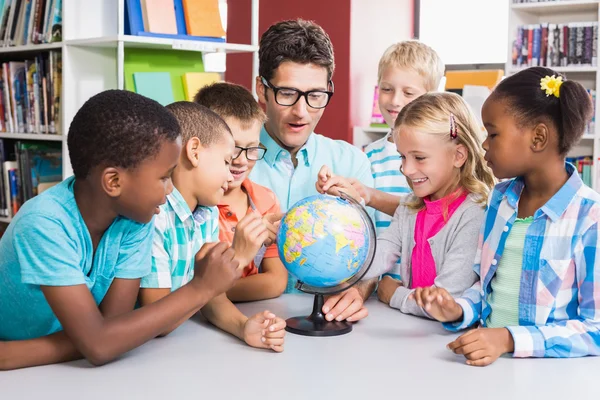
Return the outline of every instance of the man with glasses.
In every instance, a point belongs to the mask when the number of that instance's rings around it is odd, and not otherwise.
[[[312,22],[301,20],[281,21],[270,27],[261,37],[259,52],[259,75],[256,79],[258,99],[266,108],[267,120],[261,132],[261,142],[267,149],[264,159],[256,163],[251,179],[275,191],[284,212],[302,198],[318,193],[315,186],[319,170],[324,164],[335,174],[358,179],[366,186],[373,187],[373,181],[369,162],[365,154],[355,147],[343,141],[337,141],[315,133],[314,129],[334,94],[334,85],[332,79],[334,68],[333,48],[329,37],[320,26]],[[358,289],[352,288],[341,295],[328,298],[323,310],[328,320],[333,319],[355,321],[367,315]],[[295,279],[290,278],[285,292],[297,292]]]

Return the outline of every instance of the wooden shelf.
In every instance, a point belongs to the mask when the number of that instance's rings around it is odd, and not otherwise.
[[[515,11],[520,11],[538,15],[545,15],[563,13],[586,12],[598,12],[599,0],[564,0],[560,1],[545,1],[533,3],[523,3],[511,4],[511,9]]]
[[[246,53],[250,53],[258,51],[258,46],[242,44],[215,42],[211,42],[195,40],[183,40],[126,35],[117,35],[108,37],[72,40],[66,41],[68,46],[79,46],[116,48],[119,42],[123,42],[125,48],[142,48],[172,50],[180,50],[204,52]]]
[[[63,141],[65,137],[63,135],[51,134],[22,133],[12,133],[0,132],[0,139],[7,139],[26,140],[49,141]]]

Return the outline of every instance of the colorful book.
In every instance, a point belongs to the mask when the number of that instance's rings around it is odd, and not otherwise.
[[[183,4],[186,22],[187,31],[189,35],[197,36],[220,37],[225,37],[225,32],[222,25],[219,7],[219,0],[183,0]]]
[[[165,106],[174,102],[174,98],[173,93],[170,73],[166,72],[137,72],[133,74],[135,89],[136,93],[143,95],[156,101]]]
[[[144,30],[147,32],[167,34],[177,34],[177,27],[175,15],[175,9],[173,0],[142,0],[142,13],[144,21]]]
[[[219,81],[222,79],[218,73],[196,72],[191,72],[183,74],[182,79],[184,90],[185,97],[187,101],[193,101],[194,97],[202,87]]]

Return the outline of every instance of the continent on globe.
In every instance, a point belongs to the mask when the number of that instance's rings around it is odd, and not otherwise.
[[[301,282],[315,287],[324,288],[338,285],[353,277],[360,269],[366,260],[371,243],[368,224],[359,210],[344,199],[327,195],[315,195],[299,201],[288,211],[282,220],[278,236],[279,255],[288,271]]]

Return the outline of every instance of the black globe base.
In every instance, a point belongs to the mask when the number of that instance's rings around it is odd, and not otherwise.
[[[322,337],[336,336],[346,334],[352,331],[352,324],[345,321],[327,321],[322,312],[324,301],[323,295],[319,294],[315,294],[313,309],[311,316],[302,316],[290,318],[286,320],[286,331],[295,334],[307,336]]]

